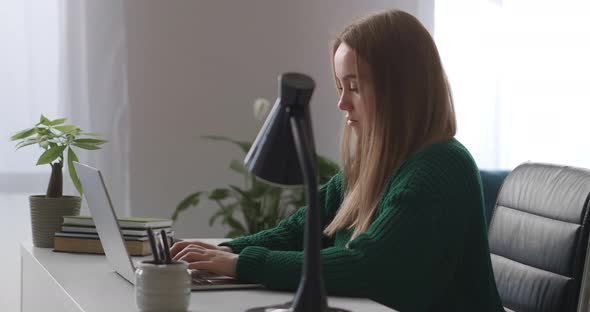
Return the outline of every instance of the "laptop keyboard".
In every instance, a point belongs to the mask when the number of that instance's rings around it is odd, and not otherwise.
[[[210,273],[202,271],[192,270],[191,273],[192,279],[192,283],[196,285],[217,285],[237,283],[234,278],[227,276]]]
[[[193,277],[192,279],[192,283],[198,285],[213,285],[215,284],[211,281],[207,279],[200,277]]]

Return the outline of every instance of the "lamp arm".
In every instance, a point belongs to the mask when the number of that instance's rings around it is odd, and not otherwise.
[[[321,255],[320,257],[321,245],[321,214],[318,193],[318,180],[315,150],[311,130],[311,126],[302,115],[291,115],[290,121],[295,145],[306,188],[306,193],[308,204],[306,220],[304,232],[304,257],[303,272],[299,286],[291,307],[292,311],[319,312],[327,311],[327,302],[324,284],[322,276]]]

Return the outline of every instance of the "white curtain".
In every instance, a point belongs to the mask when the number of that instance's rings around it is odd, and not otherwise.
[[[590,113],[590,96],[587,91],[590,84],[590,21],[586,16],[590,5],[587,1],[477,0],[447,0],[435,2],[435,38],[452,86],[459,123],[458,137],[470,150],[481,168],[513,168],[524,161],[537,161],[578,166],[590,168],[590,145],[587,138],[586,121]]]
[[[46,184],[39,182],[50,170],[49,166],[36,167],[35,163],[40,155],[40,151],[29,147],[15,152],[14,143],[8,140],[11,135],[38,122],[41,111],[51,117],[57,115],[59,108],[59,45],[58,41],[59,33],[57,21],[59,13],[57,2],[53,1],[11,0],[2,0],[0,4],[0,38],[2,38],[2,47],[0,51],[0,115],[2,119],[0,123],[0,192],[24,192],[45,193]]]
[[[109,142],[99,151],[81,152],[80,161],[98,167],[102,172],[114,206],[120,216],[129,215],[129,107],[127,93],[127,56],[123,0],[79,0],[75,1],[61,0],[62,23],[61,27],[63,52],[61,56],[63,73],[63,109],[66,115],[71,117],[72,121],[83,126],[88,131],[101,133]]]
[[[59,13],[57,1],[13,0],[0,0],[0,36],[2,43],[0,50],[0,224],[3,234],[0,238],[0,244],[5,250],[0,261],[0,275],[2,279],[0,286],[0,311],[19,311],[20,288],[19,247],[20,241],[30,241],[31,237],[27,195],[45,193],[50,170],[49,166],[34,166],[42,150],[34,148],[25,148],[15,152],[14,143],[8,140],[11,135],[36,123],[41,112],[51,116],[57,116],[59,108],[59,43],[57,39],[59,35],[59,28],[57,22]]]
[[[120,215],[129,214],[129,107],[127,97],[125,17],[123,0],[86,1],[52,0],[43,1],[21,0],[4,0],[0,4],[0,30],[3,40],[3,47],[0,51],[0,115],[3,119],[0,127],[0,166],[0,192],[18,192],[40,194],[45,192],[50,170],[49,166],[34,166],[42,150],[34,145],[15,151],[13,142],[9,142],[10,135],[35,124],[42,113],[51,119],[64,117],[84,130],[101,133],[109,142],[100,151],[79,151],[79,160],[102,169],[113,202]],[[66,193],[72,194],[76,191],[67,177],[64,181]]]
[[[0,244],[6,248],[8,256],[0,260],[0,273],[4,282],[0,287],[0,305],[4,311],[19,311],[19,288],[14,286],[20,283],[18,251],[18,243],[31,239],[27,196],[33,194],[45,194],[51,169],[48,165],[34,166],[42,151],[38,146],[31,146],[15,151],[13,142],[8,141],[10,136],[37,123],[42,113],[52,119],[66,117],[72,123],[88,131],[102,133],[109,142],[102,150],[87,152],[79,151],[79,160],[102,169],[112,200],[119,215],[129,215],[129,177],[128,122],[129,116],[126,77],[126,45],[123,0],[0,0],[0,37],[2,41],[0,52],[0,176],[0,204],[1,210],[0,227],[11,235],[0,238]],[[68,171],[64,170],[64,194],[76,194],[68,176]],[[83,208],[82,213],[87,214],[87,209]]]

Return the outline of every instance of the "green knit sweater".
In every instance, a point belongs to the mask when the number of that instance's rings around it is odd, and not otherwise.
[[[377,210],[376,217],[367,232],[350,241],[351,231],[343,230],[332,237],[324,237],[321,254],[324,281],[328,294],[366,297],[400,311],[503,311],[493,276],[485,224],[481,182],[475,162],[464,146],[454,138],[446,142],[432,145],[410,157],[391,176]],[[306,208],[301,208],[274,228],[224,243],[239,254],[236,271],[239,280],[260,283],[271,289],[295,290],[299,283],[303,260],[303,236]],[[343,199],[343,175],[339,173],[320,189],[320,203],[324,212],[323,228],[333,219]]]

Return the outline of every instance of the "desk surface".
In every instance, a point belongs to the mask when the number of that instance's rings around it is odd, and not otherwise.
[[[38,266],[42,268],[42,272],[46,272],[67,298],[71,299],[79,311],[90,312],[107,311],[111,312],[122,311],[137,311],[133,285],[128,282],[113,271],[103,255],[74,254],[54,252],[50,249],[33,247],[31,243],[22,243],[21,248],[23,279],[23,300],[28,300],[35,295],[26,293],[27,283],[31,283],[25,276],[26,270],[31,270],[30,266]],[[292,300],[293,292],[280,292],[256,289],[252,290],[192,291],[190,311],[194,312],[203,311],[244,311],[248,308],[253,307],[279,304]],[[366,299],[339,297],[329,297],[329,306],[344,308],[354,311],[379,312],[392,310],[373,301]],[[222,240],[205,240],[212,243],[217,243]]]

